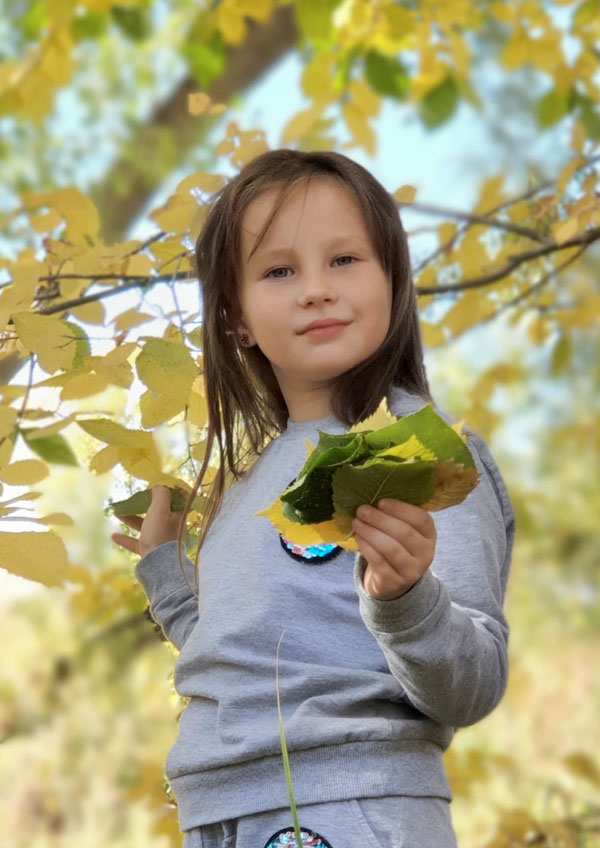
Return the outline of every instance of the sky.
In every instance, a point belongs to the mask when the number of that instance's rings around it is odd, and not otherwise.
[[[476,199],[479,185],[484,178],[502,171],[510,175],[509,189],[523,190],[526,176],[523,161],[506,161],[506,153],[467,104],[462,102],[453,119],[433,132],[425,129],[409,105],[389,101],[384,103],[380,116],[372,122],[379,140],[376,156],[371,157],[359,148],[343,151],[370,170],[390,192],[407,183],[417,187],[417,201],[468,211]],[[266,131],[269,148],[280,147],[280,133],[287,120],[307,103],[301,92],[299,81],[302,67],[296,54],[290,54],[255,86],[228,116],[235,118],[243,130],[259,126]],[[508,344],[515,344],[516,334],[509,338],[502,326],[486,325],[485,331],[466,335],[457,346],[460,357],[472,365],[474,374],[503,357]],[[527,155],[540,161],[554,162],[556,168],[570,157],[568,128],[562,127],[539,135],[528,133],[529,143]],[[46,590],[34,583],[12,575],[0,568],[0,596],[6,599]],[[542,410],[538,410],[513,436],[525,457],[534,449],[532,443]],[[138,294],[127,294],[105,300],[107,319],[138,303]],[[440,223],[442,218],[431,218],[403,209],[402,220],[407,231],[426,223]],[[165,285],[152,288],[149,301],[167,310],[173,309],[172,296]],[[413,266],[432,247],[429,237],[415,237],[410,241]],[[152,200],[152,209],[163,202],[187,172],[183,170],[175,174]],[[144,238],[157,230],[153,222],[147,219],[138,221],[129,234],[130,238]],[[498,83],[498,74],[490,62],[481,70],[485,77],[485,89],[490,97]],[[158,321],[140,326],[139,335],[161,334],[165,324]],[[426,354],[427,369],[434,375],[445,354]],[[73,120],[66,91],[56,120]],[[31,526],[3,521],[3,529],[21,531]],[[517,136],[522,128],[512,126],[508,115],[505,129]],[[6,487],[4,496],[17,494],[24,487]],[[108,350],[112,333],[110,326],[104,330]],[[104,329],[93,327],[94,336],[101,336]],[[187,306],[192,292],[188,284],[186,290]],[[19,382],[26,378],[23,371],[14,381]],[[130,405],[137,402],[137,394],[130,396]],[[225,159],[220,172],[228,173]],[[48,376],[40,371],[36,378]],[[545,82],[540,78],[540,91]],[[341,138],[346,133],[338,128]]]

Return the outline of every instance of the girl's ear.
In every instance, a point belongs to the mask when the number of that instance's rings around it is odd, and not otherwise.
[[[251,347],[256,343],[254,338],[251,332],[245,323],[244,324],[243,317],[237,325],[236,330],[236,334],[238,342],[244,347]]]

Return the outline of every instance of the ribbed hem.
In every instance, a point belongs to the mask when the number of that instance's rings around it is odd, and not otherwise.
[[[304,805],[359,798],[406,794],[414,796],[433,795],[452,801],[452,795],[443,764],[441,747],[427,740],[421,740],[399,743],[375,740],[346,743],[290,752],[290,764],[296,805]],[[204,825],[290,806],[282,759],[279,755],[168,778],[177,800],[179,825],[181,831]]]

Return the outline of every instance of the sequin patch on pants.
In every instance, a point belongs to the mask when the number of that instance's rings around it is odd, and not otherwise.
[[[269,838],[263,848],[297,848],[294,827],[288,827],[278,831]],[[300,828],[300,831],[304,848],[333,848],[326,839],[316,832],[310,829]]]

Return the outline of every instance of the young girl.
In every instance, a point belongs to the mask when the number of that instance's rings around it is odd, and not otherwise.
[[[280,149],[256,157],[217,194],[195,248],[203,298],[203,354],[209,429],[205,460],[184,512],[171,513],[168,489],[156,485],[146,518],[126,517],[126,524],[140,531],[139,540],[116,532],[112,539],[141,556],[135,571],[148,597],[151,614],[180,653],[175,668],[176,691],[190,699],[180,718],[178,737],[167,758],[166,773],[177,800],[184,848],[277,848],[295,843],[281,750],[275,686],[275,658],[280,635],[279,688],[296,803],[305,845],[347,848],[449,848],[456,845],[449,809],[451,793],[441,758],[457,728],[475,723],[495,709],[506,687],[508,627],[502,611],[514,535],[514,513],[502,478],[482,438],[466,429],[481,481],[461,504],[433,513],[392,498],[360,510],[353,523],[359,554],[331,545],[303,547],[280,535],[266,516],[255,516],[292,483],[306,458],[305,439],[316,445],[319,430],[340,434],[373,413],[385,397],[394,416],[410,413],[432,401],[426,376],[406,238],[394,199],[366,169],[341,154]],[[199,568],[182,552],[183,521],[207,469],[215,439],[221,461],[203,517]]]

